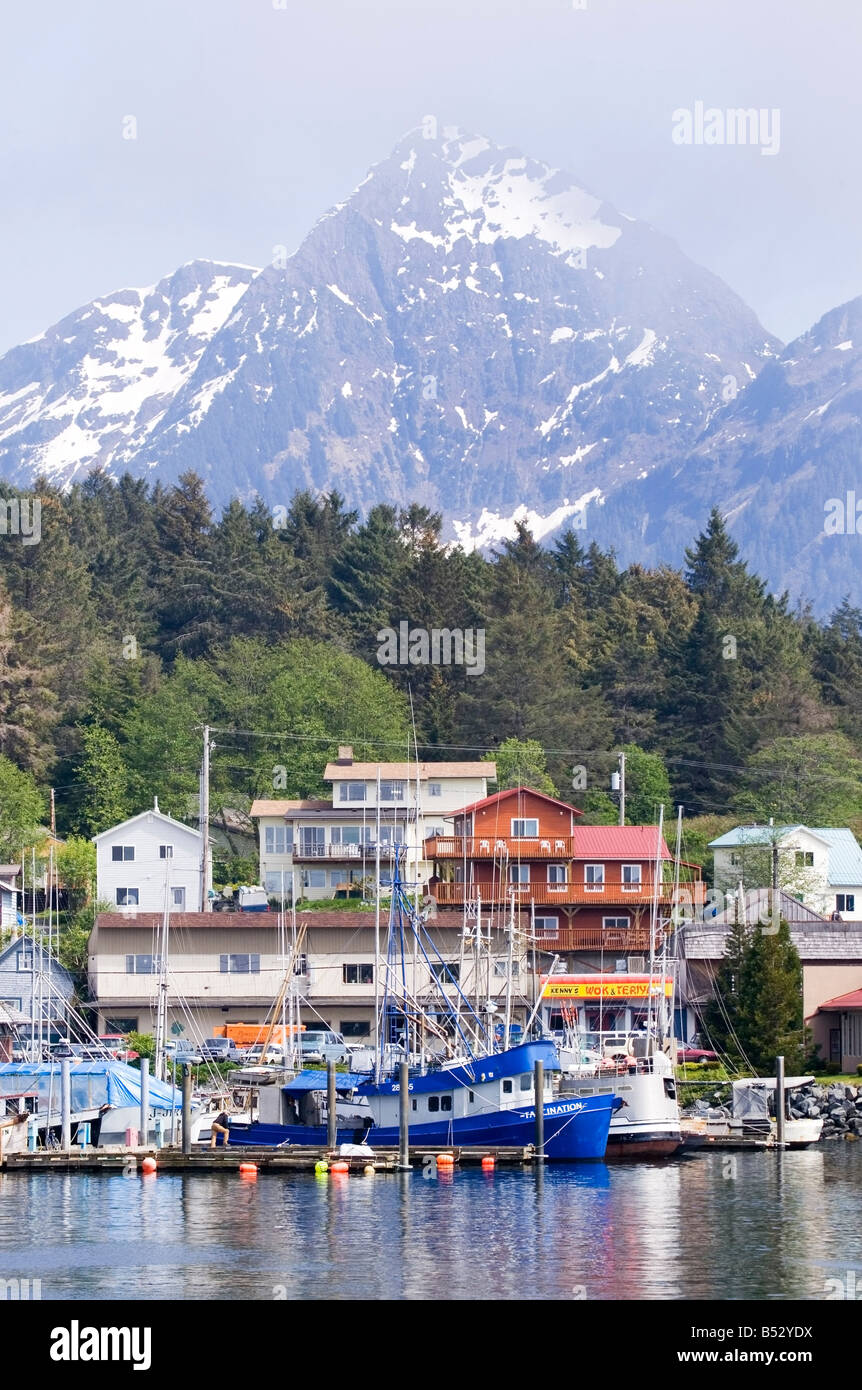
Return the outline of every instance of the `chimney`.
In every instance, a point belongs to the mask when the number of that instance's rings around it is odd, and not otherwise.
[[[157,796],[154,796],[154,811],[158,812],[159,810],[158,800]]]
[[[353,761],[353,749],[351,745],[340,745],[338,749],[338,754],[337,763],[340,765],[352,765]]]

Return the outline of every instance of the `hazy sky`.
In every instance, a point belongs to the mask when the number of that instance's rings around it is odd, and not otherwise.
[[[5,6],[0,56],[1,350],[32,336],[80,304],[122,286],[149,284],[195,256],[262,265],[280,243],[293,249],[325,208],[343,199],[404,132],[429,114],[568,169],[593,192],[672,236],[693,258],[720,274],[779,336],[789,339],[840,302],[862,293],[862,180],[860,176],[862,4],[853,0],[585,0],[454,0],[80,0],[39,0],[38,5]],[[714,107],[780,108],[780,150],[773,158],[752,147],[673,144],[672,112],[699,101]],[[137,118],[137,140],[122,138],[126,116]]]

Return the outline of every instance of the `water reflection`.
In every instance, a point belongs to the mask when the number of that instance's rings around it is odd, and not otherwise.
[[[670,1163],[553,1166],[537,1171],[430,1170],[388,1175],[265,1175],[248,1184],[232,1174],[138,1177],[65,1174],[0,1174],[0,1277],[41,1278],[45,1298],[289,1299],[294,1298],[385,1299],[534,1298],[586,1301],[609,1298],[650,1299],[824,1298],[827,1279],[860,1266],[860,1250],[855,1236],[862,1157],[859,1145],[837,1144],[799,1153],[705,1154]]]

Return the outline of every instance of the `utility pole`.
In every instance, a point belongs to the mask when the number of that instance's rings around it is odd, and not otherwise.
[[[211,877],[211,868],[209,834],[210,806],[210,754],[214,746],[210,737],[210,726],[205,724],[203,734],[203,755],[200,790],[200,825],[202,836],[201,863],[201,912],[211,912],[212,908],[209,893]]]
[[[778,873],[779,861],[777,836],[774,829],[774,818],[771,817],[769,823],[772,830],[771,841],[771,915],[773,932],[777,932],[780,922],[780,917],[778,909],[778,888],[779,884]]]
[[[626,798],[625,777],[625,770],[626,756],[624,752],[619,752],[618,757],[619,770],[611,774],[610,784],[612,793],[616,793],[619,798],[619,816],[618,823],[620,827],[625,825],[625,802]]]

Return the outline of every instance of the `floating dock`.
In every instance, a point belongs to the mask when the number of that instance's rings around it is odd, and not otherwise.
[[[328,1148],[295,1146],[281,1149],[264,1149],[231,1145],[226,1149],[201,1147],[186,1155],[178,1147],[97,1148],[68,1151],[44,1150],[6,1154],[4,1162],[5,1171],[49,1172],[129,1172],[131,1166],[140,1171],[144,1159],[155,1159],[158,1172],[238,1172],[241,1166],[253,1164],[260,1173],[293,1171],[314,1172],[319,1164],[347,1164],[349,1172],[362,1173],[368,1167],[377,1172],[399,1171],[399,1155],[396,1149],[375,1149],[373,1154],[346,1155]],[[410,1167],[427,1168],[444,1155],[452,1166],[482,1166],[483,1160],[492,1160],[495,1167],[524,1167],[537,1163],[534,1146],[520,1147],[454,1148],[449,1149],[409,1148]]]

